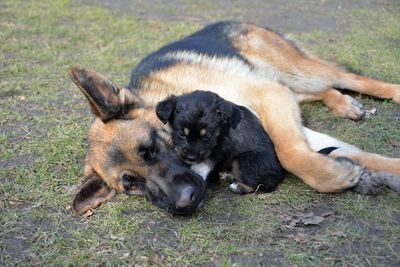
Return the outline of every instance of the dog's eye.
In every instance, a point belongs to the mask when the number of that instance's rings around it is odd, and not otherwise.
[[[203,139],[207,140],[211,138],[211,134],[208,132],[204,135]]]
[[[145,179],[137,175],[129,174],[123,174],[123,177],[122,175],[121,179],[124,185],[128,185],[132,183],[145,183]]]
[[[139,147],[138,154],[146,161],[150,161],[154,160],[155,157],[158,152],[158,149],[155,143],[153,145],[147,146],[143,145]]]

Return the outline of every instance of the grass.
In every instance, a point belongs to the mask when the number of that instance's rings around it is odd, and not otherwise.
[[[112,201],[101,207],[89,218],[74,217],[67,209],[73,196],[74,186],[81,180],[83,161],[86,149],[86,131],[92,119],[82,95],[67,78],[66,68],[79,64],[86,65],[106,74],[118,83],[125,84],[132,68],[143,56],[164,43],[189,33],[201,26],[192,22],[141,19],[91,5],[83,5],[73,1],[6,1],[0,4],[0,35],[2,42],[0,48],[0,214],[0,265],[131,265],[135,263],[145,265],[214,265],[221,266],[262,264],[267,265],[396,265],[400,260],[399,235],[400,202],[397,195],[388,191],[377,197],[360,196],[351,192],[336,195],[318,194],[295,178],[287,179],[274,194],[238,196],[221,186],[211,190],[205,206],[193,216],[187,218],[175,217],[151,205],[142,198],[119,195]],[[398,13],[382,10],[358,9],[344,14],[350,26],[345,32],[333,38],[326,32],[309,32],[295,35],[309,49],[329,60],[337,61],[365,74],[399,83],[400,49],[398,45],[400,33]],[[375,107],[379,110],[375,117],[361,122],[354,122],[333,117],[322,104],[315,103],[303,105],[305,116],[312,128],[335,135],[368,150],[399,157],[399,148],[391,145],[395,141],[400,141],[399,107],[390,102],[361,97],[361,102],[368,107]],[[321,225],[312,227],[298,226],[293,229],[286,227],[283,217],[291,214],[313,212],[320,215],[329,211],[334,212]],[[305,239],[296,238],[300,233]]]

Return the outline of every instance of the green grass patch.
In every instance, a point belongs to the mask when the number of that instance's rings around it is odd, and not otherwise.
[[[287,179],[273,194],[240,196],[232,193],[223,185],[211,190],[203,208],[192,217],[176,217],[158,209],[140,197],[130,197],[120,194],[113,200],[97,209],[91,218],[74,217],[67,209],[73,197],[74,187],[83,177],[83,164],[86,148],[86,131],[92,119],[83,96],[67,77],[67,68],[79,64],[96,69],[121,84],[126,84],[132,67],[144,56],[168,41],[184,36],[201,26],[190,22],[171,22],[138,18],[92,5],[83,5],[76,1],[5,1],[0,3],[0,130],[0,265],[112,265],[206,265],[229,266],[236,263],[240,265],[291,265],[391,265],[399,261],[400,203],[397,195],[388,191],[377,197],[360,196],[351,192],[340,194],[318,194],[296,178]],[[361,9],[344,15],[350,26],[344,33],[333,38],[326,33],[315,32],[296,35],[314,53],[348,66],[367,75],[399,83],[400,49],[398,45],[400,33],[400,17],[383,9],[374,10]],[[400,141],[399,108],[394,103],[361,97],[361,102],[368,107],[375,107],[379,110],[375,117],[358,123],[333,117],[322,104],[307,104],[302,107],[311,128],[329,133],[371,151],[399,157],[399,149],[390,143]],[[318,226],[288,228],[282,216],[309,212],[320,215],[326,212],[334,212]],[[194,4],[187,7],[192,13],[198,6]]]

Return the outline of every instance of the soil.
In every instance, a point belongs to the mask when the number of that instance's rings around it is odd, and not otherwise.
[[[180,20],[184,21],[188,20],[206,23],[222,20],[238,20],[250,22],[282,32],[304,32],[316,30],[338,32],[345,30],[347,22],[341,14],[343,10],[349,10],[363,8],[386,8],[390,9],[397,0],[365,0],[361,1],[357,0],[303,0],[299,1],[285,0],[236,0],[232,1],[226,0],[187,1],[183,0],[174,0],[168,1],[168,7],[165,6],[165,1],[161,0],[145,1],[119,0],[79,0],[84,3],[100,5],[107,8],[125,12],[140,18],[155,18],[165,20]]]

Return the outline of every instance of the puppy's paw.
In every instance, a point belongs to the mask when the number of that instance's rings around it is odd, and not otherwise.
[[[253,193],[255,191],[254,188],[251,187],[242,183],[238,182],[232,182],[229,187],[231,190],[232,191],[239,194],[244,194]]]
[[[228,181],[226,182],[231,183],[235,182],[235,178],[233,174],[229,172],[220,172],[219,175],[220,179],[224,181]]]

